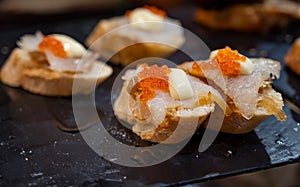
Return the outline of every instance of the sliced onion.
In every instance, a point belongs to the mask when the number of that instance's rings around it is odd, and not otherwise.
[[[264,88],[259,101],[258,104],[260,106],[267,110],[270,114],[272,114],[280,121],[285,121],[287,117],[282,108],[284,105],[281,94],[277,92],[270,86]]]
[[[266,109],[272,114],[276,117],[277,120],[281,121],[285,121],[287,117],[286,115],[281,108],[280,106],[279,108],[275,102],[274,103],[272,98],[267,97],[265,98],[264,99],[260,101],[260,105],[264,107]]]
[[[91,67],[98,57],[99,56],[95,53],[90,52],[88,51],[83,58],[61,58],[56,56],[51,52],[47,50],[45,51],[45,55],[47,59],[50,66],[48,67],[51,69],[57,71],[61,71],[61,72],[65,71],[74,72],[86,72],[90,71]]]
[[[21,37],[19,41],[17,41],[17,44],[20,48],[25,49],[29,51],[38,51],[38,47],[40,43],[43,39],[44,35],[39,31],[37,31],[34,35],[32,34],[27,34]]]
[[[226,116],[229,116],[232,112],[232,111],[225,101],[221,96],[219,93],[214,92],[210,92],[209,95],[210,98],[218,104],[218,105],[224,112]]]
[[[158,127],[164,120],[166,116],[166,107],[163,99],[161,98],[157,98],[157,97],[147,102],[151,115],[151,119],[152,117],[151,123],[156,127]]]

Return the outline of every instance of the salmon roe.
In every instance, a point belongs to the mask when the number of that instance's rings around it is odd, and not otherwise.
[[[65,58],[67,57],[67,54],[62,43],[53,36],[45,36],[42,41],[39,45],[39,49],[42,51],[46,51],[47,50],[51,51],[54,55],[58,57]]]
[[[239,54],[237,50],[233,50],[229,47],[227,45],[224,49],[220,49],[217,54],[215,58],[217,61],[224,75],[229,75],[236,76],[240,74],[240,62],[244,62],[246,61],[246,57],[242,55]]]
[[[147,9],[153,13],[160,16],[164,18],[168,16],[167,15],[165,11],[154,6],[146,5],[141,8]],[[129,17],[131,13],[133,10],[128,10],[127,12],[126,10],[125,16]]]
[[[167,16],[166,12],[154,6],[145,5],[143,8],[150,10],[151,12],[160,16],[165,17]]]
[[[141,65],[144,66],[144,70],[138,74],[138,76],[141,80],[142,81],[138,82],[137,88],[141,93],[139,99],[144,103],[154,98],[156,95],[155,91],[157,90],[165,92],[169,92],[168,75],[169,74],[171,70],[165,65],[164,65],[160,67],[156,65],[151,66],[149,67],[145,64]]]

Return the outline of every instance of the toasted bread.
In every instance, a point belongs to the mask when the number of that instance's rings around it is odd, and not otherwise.
[[[142,120],[138,119],[139,114],[135,113],[138,109],[139,105],[133,97],[129,95],[127,88],[130,81],[126,80],[123,85],[121,92],[114,104],[114,111],[116,116],[120,119],[132,125],[132,129],[134,133],[141,137],[141,139],[153,142],[160,143],[176,143],[181,141],[193,135],[197,129],[209,115],[214,109],[215,105],[210,101],[192,109],[187,109],[180,107],[168,108],[164,119],[160,125],[156,126],[150,123],[146,120]]]
[[[254,114],[250,119],[247,119],[241,115],[241,114],[238,110],[234,110],[230,115],[226,116],[225,117],[222,125],[220,131],[225,133],[236,134],[242,134],[247,133],[251,131],[266,119],[271,116],[275,113],[278,112],[277,114],[280,118],[285,119],[286,117],[281,108],[284,104],[280,93],[276,92],[274,89],[269,86],[270,87],[263,88],[261,100],[258,101],[255,113]],[[275,104],[271,107],[266,105],[264,100],[268,99],[266,100],[272,100]],[[215,126],[214,127],[211,123],[209,127],[207,124],[204,124],[204,127],[214,130],[219,128]],[[272,108],[276,105],[276,109]]]
[[[77,94],[82,93],[86,94],[91,92],[95,87],[85,83],[95,82],[96,86],[107,78],[112,74],[112,68],[108,66],[101,62],[95,62],[95,63],[91,71],[87,73],[81,73],[75,76],[75,73],[69,72],[60,72],[48,69],[48,65],[46,60],[44,56],[40,54],[36,53],[32,53],[22,49],[17,48],[12,51],[10,56],[5,63],[2,68],[0,73],[1,79],[3,83],[13,87],[21,87],[26,90],[33,93],[42,95],[51,96],[69,96],[73,94]],[[78,88],[72,90],[74,79],[80,82]],[[101,69],[101,73],[97,72]]]
[[[204,126],[210,129],[215,130],[220,130],[221,132],[233,134],[243,134],[249,132],[259,125],[262,122],[269,117],[273,115],[280,121],[286,120],[286,116],[282,109],[284,105],[283,100],[281,94],[277,92],[272,88],[271,84],[271,80],[267,79],[268,80],[262,80],[262,84],[258,91],[258,97],[255,101],[254,109],[253,114],[249,117],[243,115],[231,98],[227,94],[227,103],[230,109],[231,113],[225,116],[221,128],[215,124],[204,124]],[[193,70],[191,63],[187,62],[180,65],[179,67],[185,70],[187,73],[199,78],[204,78],[205,74],[202,72]],[[269,62],[274,60],[261,58],[256,59],[252,58],[251,60],[255,62],[264,61]],[[248,91],[251,88],[247,87]],[[278,61],[277,65],[280,65]],[[244,97],[244,95],[240,95]],[[241,89],[241,87],[238,88]]]
[[[157,128],[149,130],[144,130],[138,122],[133,128],[133,132],[140,136],[143,140],[160,143],[162,142],[167,143],[177,143],[183,140],[192,136],[202,123],[206,120],[210,113],[214,108],[214,104],[210,104],[196,108],[193,110],[189,110],[185,115],[179,116],[177,110],[173,109],[169,110],[165,119]]]

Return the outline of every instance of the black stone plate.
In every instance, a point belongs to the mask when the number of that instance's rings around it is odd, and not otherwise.
[[[56,185],[63,186],[72,185],[95,186],[139,186],[150,185],[154,186],[169,185],[179,185],[192,183],[275,167],[292,163],[299,162],[300,144],[300,117],[297,111],[300,90],[299,86],[300,78],[283,65],[280,79],[274,82],[274,88],[281,92],[289,104],[284,109],[288,117],[287,122],[277,122],[274,117],[270,117],[252,132],[242,135],[229,135],[220,133],[215,141],[205,152],[200,154],[197,152],[199,142],[203,133],[203,129],[199,130],[184,149],[170,159],[160,164],[149,167],[139,168],[132,168],[116,165],[98,156],[84,141],[79,133],[74,131],[75,123],[73,117],[71,98],[57,97],[45,97],[32,94],[18,88],[13,88],[0,84],[0,186],[33,185],[43,186],[48,185]],[[229,45],[250,56],[267,56],[282,61],[293,39],[299,35],[300,27],[293,23],[289,28],[267,35],[250,33],[246,34],[231,32],[218,32],[207,29],[193,22],[191,13],[196,9],[192,6],[188,5],[175,9],[171,9],[167,12],[172,16],[182,20],[184,26],[203,39],[212,49]],[[15,41],[22,35],[40,30],[46,33],[66,33],[83,42],[91,30],[100,18],[112,16],[111,14],[81,16],[67,15],[36,18],[32,15],[29,20],[25,18],[13,19],[13,23],[6,20],[1,26],[0,39],[0,64],[4,63],[10,52],[15,47]],[[113,114],[110,102],[110,90],[114,80],[121,68],[117,66],[113,66],[115,74],[96,89],[96,102],[97,109],[108,131],[119,140],[125,143],[137,146],[148,146],[148,142],[141,141],[138,137],[118,123]],[[188,59],[180,53],[176,53],[169,58],[178,63]]]

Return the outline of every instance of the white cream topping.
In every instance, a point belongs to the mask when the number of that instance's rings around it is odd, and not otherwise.
[[[145,8],[137,8],[130,13],[129,18],[129,22],[135,29],[139,29],[144,30],[151,32],[159,32],[163,30],[164,22],[164,17],[161,16],[156,14]]]
[[[242,62],[243,61],[236,61],[240,63],[240,74],[244,75],[248,75],[252,74],[252,71],[253,73],[255,67],[252,61],[247,57],[246,56],[246,61]],[[210,61],[213,60],[216,56],[218,52],[218,50],[215,50],[211,52],[210,57]]]
[[[75,58],[82,57],[86,52],[86,51],[85,47],[78,42],[72,38],[68,36],[61,34],[53,34],[49,36],[54,36],[56,39],[62,43],[66,52],[68,57]]]
[[[169,88],[171,97],[178,100],[184,100],[192,98],[194,95],[194,94],[191,83],[186,74],[183,70],[174,68],[169,68],[171,69],[171,73],[169,75],[169,81],[168,79],[169,84]]]

